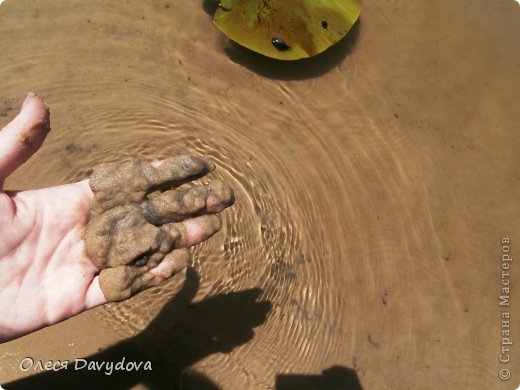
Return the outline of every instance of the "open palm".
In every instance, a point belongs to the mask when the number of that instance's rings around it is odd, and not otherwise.
[[[50,130],[49,111],[43,102],[33,94],[29,94],[18,116],[0,132],[0,342],[9,340],[46,326],[54,324],[88,309],[107,302],[104,291],[100,286],[100,273],[104,267],[90,258],[85,247],[85,230],[94,200],[94,195],[87,181],[38,190],[26,191],[3,191],[3,184],[6,178],[38,150]],[[183,268],[190,256],[186,248],[205,240],[221,228],[220,220],[214,214],[232,203],[232,194],[228,191],[218,207],[199,209],[195,215],[187,213],[175,220],[182,237],[173,241],[169,250],[151,265],[143,265],[142,260],[132,273],[132,277],[139,278],[138,283],[132,280],[128,284],[132,284],[131,294],[158,284]],[[114,272],[115,277],[128,278],[128,273]],[[162,165],[159,161],[151,166]],[[191,179],[188,174],[184,181]]]

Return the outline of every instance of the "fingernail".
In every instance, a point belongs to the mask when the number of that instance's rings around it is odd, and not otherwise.
[[[202,159],[205,163],[209,173],[216,169],[216,164],[210,160],[206,157]]]
[[[35,93],[31,92],[29,92],[27,96],[22,105],[22,108],[26,106],[36,95]]]

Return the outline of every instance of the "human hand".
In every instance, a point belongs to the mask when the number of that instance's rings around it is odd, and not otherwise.
[[[205,159],[189,156],[184,156],[151,163],[132,160],[122,163],[103,164],[95,169],[91,179],[91,189],[87,180],[72,184],[32,191],[3,191],[4,180],[39,149],[50,129],[49,110],[37,96],[29,93],[18,116],[0,132],[0,342],[9,340],[63,320],[106,302],[125,299],[170,277],[184,268],[189,259],[188,248],[209,238],[221,228],[220,218],[214,214],[233,204],[233,192],[221,182],[179,190],[167,190],[202,176],[214,169],[214,165]]]

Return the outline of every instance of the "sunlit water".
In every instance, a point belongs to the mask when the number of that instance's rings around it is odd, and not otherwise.
[[[19,371],[18,362],[23,358],[70,360],[100,352],[93,359],[130,357],[153,361],[157,384],[145,375],[123,374],[116,383],[154,389],[160,381],[190,388],[256,389],[326,388],[357,389],[509,389],[520,382],[520,349],[512,351],[513,378],[504,384],[499,381],[500,309],[498,305],[500,239],[505,235],[518,240],[519,143],[520,7],[513,1],[366,1],[360,21],[345,40],[325,54],[308,62],[284,63],[270,61],[230,44],[211,23],[211,1],[6,1],[0,8],[0,118],[3,124],[13,117],[28,90],[36,91],[51,107],[53,128],[42,150],[6,182],[8,188],[40,188],[87,178],[94,164],[131,157],[156,159],[192,152],[212,157],[219,168],[206,179],[221,178],[235,189],[237,203],[223,214],[224,230],[195,249],[193,267],[188,273],[122,303],[98,308],[57,326],[0,346],[0,384],[35,373]],[[49,376],[35,381],[83,383],[96,380],[110,388],[106,378],[71,373],[66,378]],[[511,283],[519,284],[520,266],[512,271]],[[520,289],[514,289],[511,300],[518,308]],[[520,322],[516,319],[516,332],[520,338]]]

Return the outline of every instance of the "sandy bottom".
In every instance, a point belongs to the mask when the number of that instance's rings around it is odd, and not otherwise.
[[[0,121],[7,124],[30,89],[40,94],[51,108],[53,129],[41,151],[5,183],[8,189],[30,189],[66,183],[89,177],[95,164],[131,157],[153,159],[186,153],[207,155],[218,167],[211,177],[229,183],[236,192],[236,204],[224,213],[223,230],[195,250],[193,264],[186,274],[124,302],[94,309],[63,323],[0,346],[0,384],[5,388],[66,388],[309,389],[514,389],[520,382],[520,287],[520,264],[513,262],[508,281],[513,285],[509,307],[500,306],[502,238],[509,237],[511,256],[520,254],[519,184],[520,6],[514,1],[365,1],[361,19],[344,41],[317,58],[294,64],[267,60],[229,43],[211,23],[210,1],[132,1],[120,2],[67,0],[25,1],[6,0],[0,7]],[[150,361],[154,370],[120,371],[105,376],[105,370],[74,370],[74,359],[90,358],[92,362]],[[38,361],[70,360],[70,369],[58,371],[20,370],[20,363],[26,356]],[[503,312],[510,312],[509,330],[514,343],[508,364],[499,362]],[[498,376],[501,369],[511,369],[512,377],[504,383]]]

